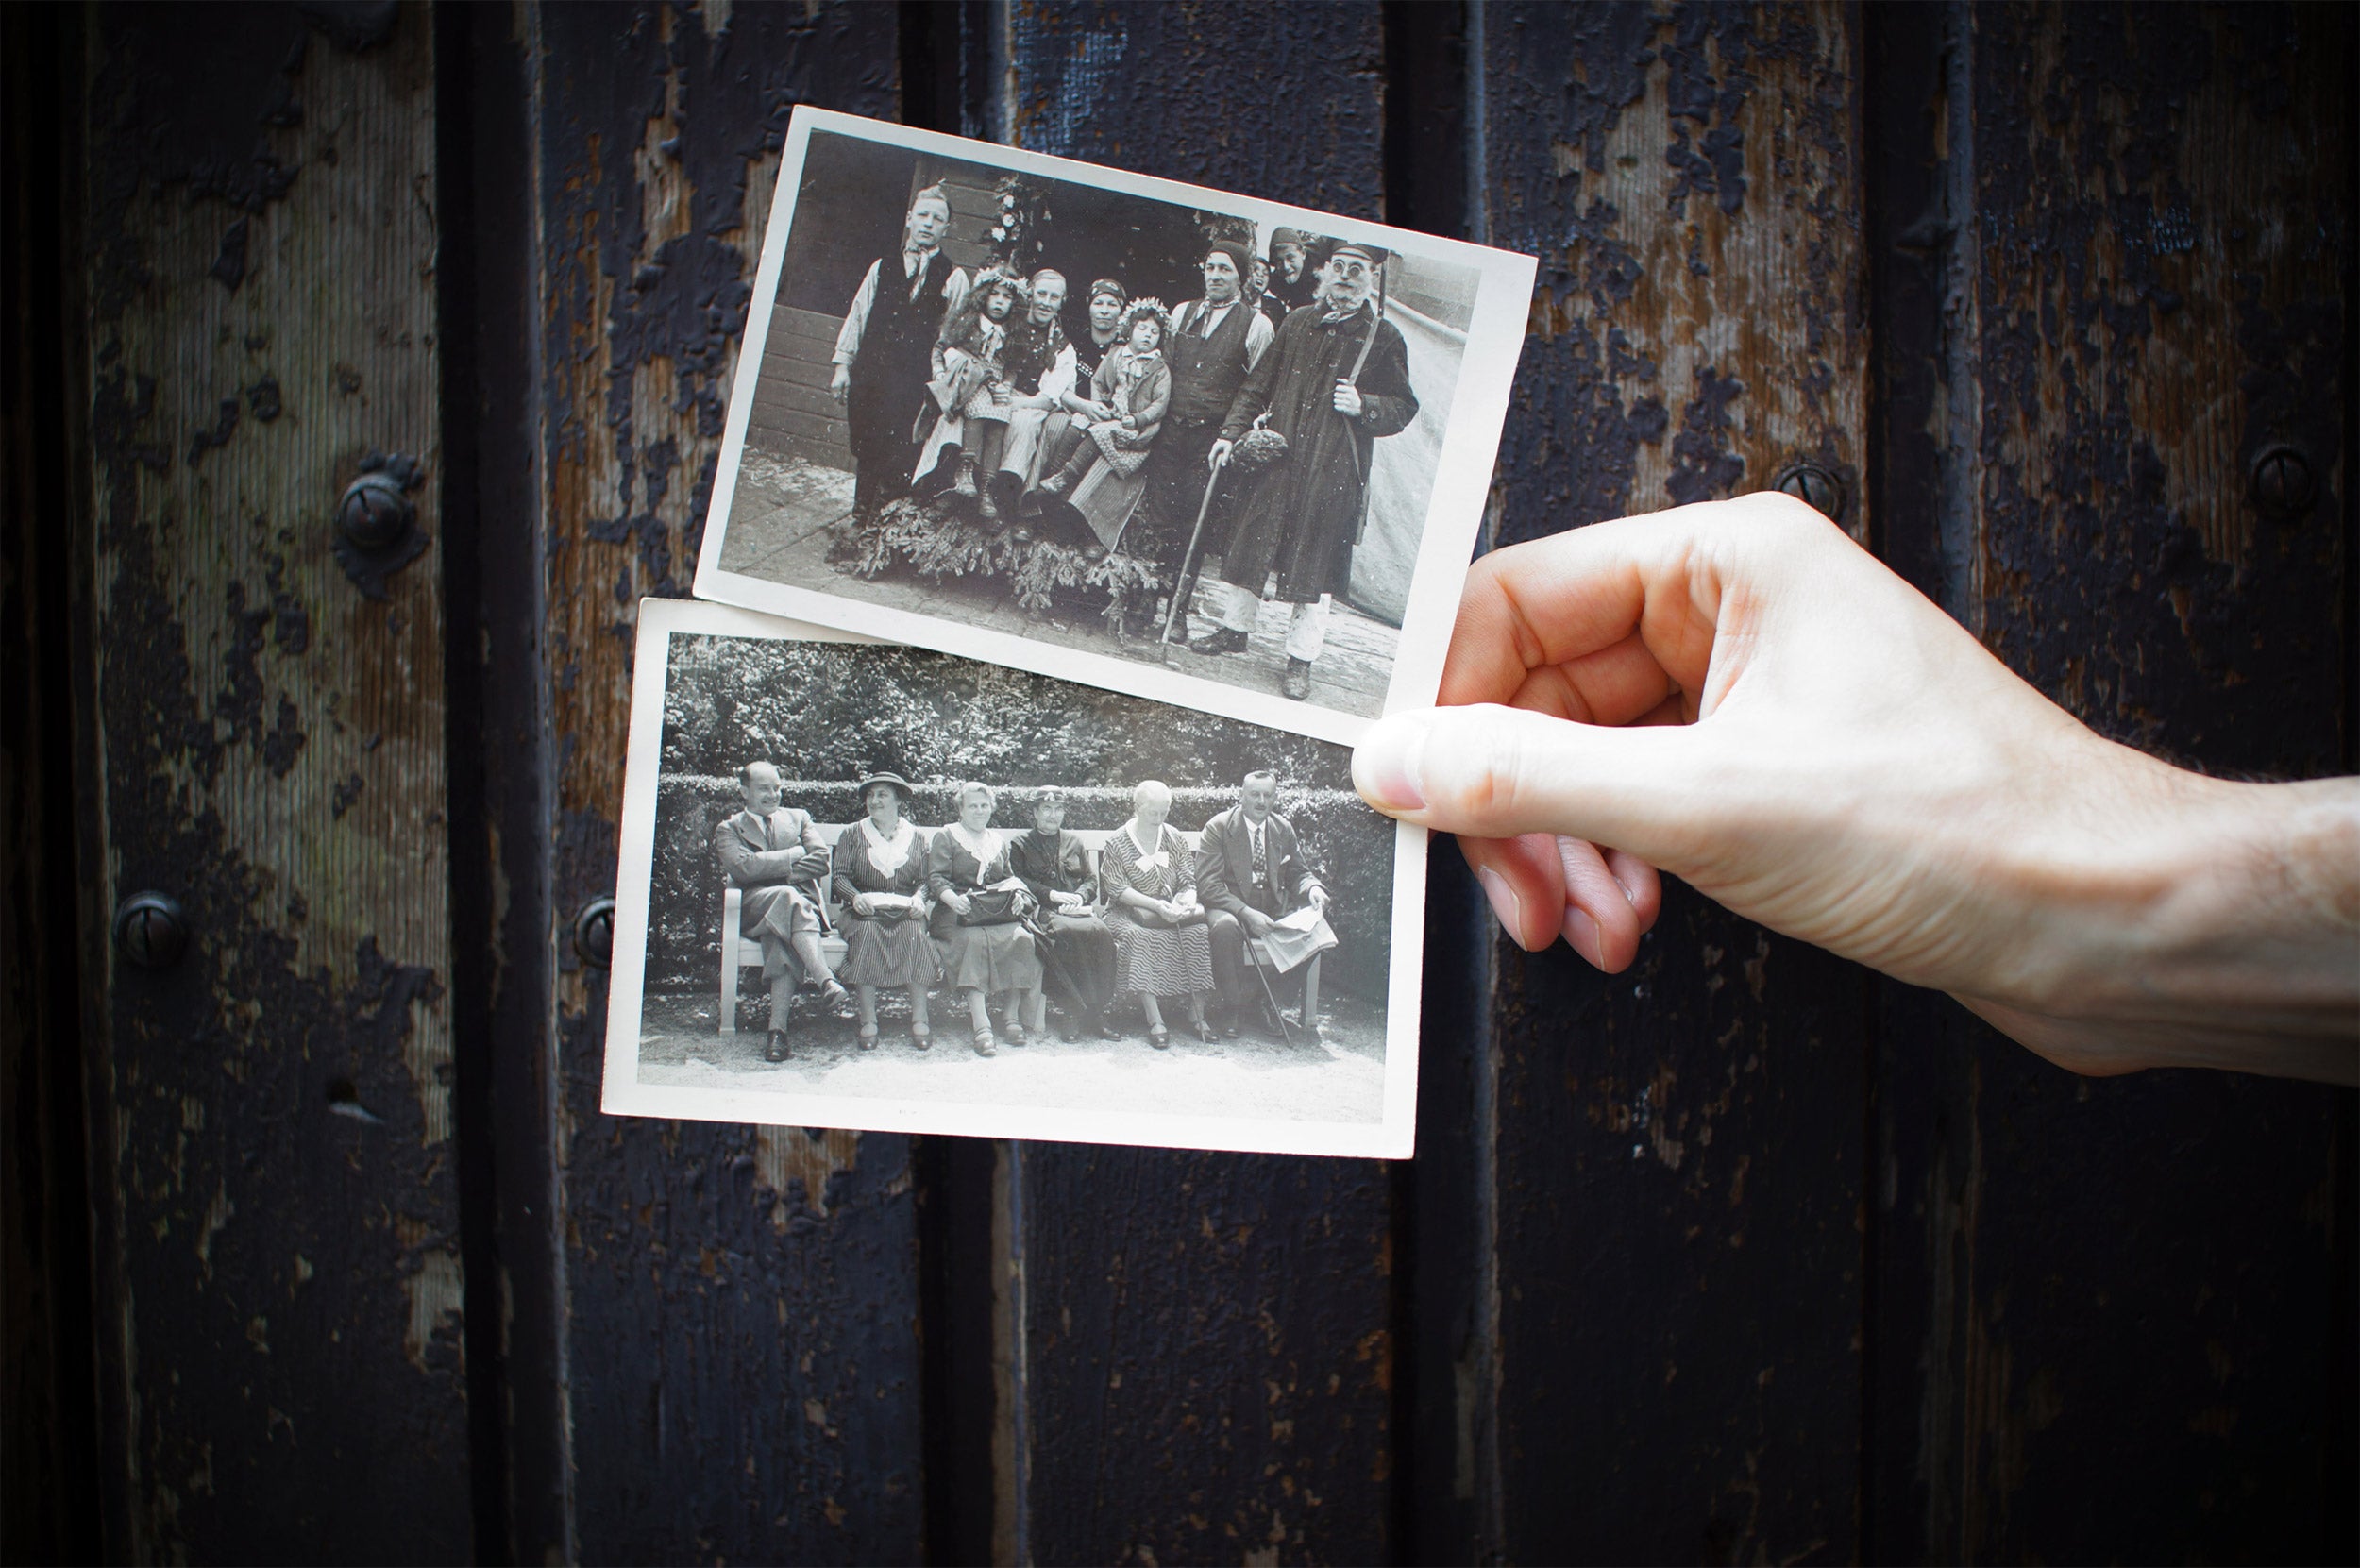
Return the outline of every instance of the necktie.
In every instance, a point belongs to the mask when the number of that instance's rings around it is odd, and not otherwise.
[[[1251,835],[1253,841],[1253,878],[1257,886],[1266,887],[1269,883],[1269,873],[1266,831],[1256,831]]]

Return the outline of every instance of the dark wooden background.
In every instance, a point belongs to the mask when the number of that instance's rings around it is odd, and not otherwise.
[[[2315,1560],[2355,1556],[2354,1097],[2192,1071],[2082,1082],[2021,1053],[1953,1005],[1762,932],[1676,886],[1634,969],[1616,978],[1498,944],[1453,852],[1432,873],[1418,1160],[1398,1165],[614,1121],[597,1111],[605,977],[573,950],[575,912],[612,886],[634,599],[687,591],[780,140],[796,102],[875,114],[1514,247],[1542,263],[1487,535],[1498,543],[1821,470],[1841,519],[2033,682],[2103,732],[2216,771],[2302,777],[2354,769],[2354,11],[2342,7],[704,4],[12,8],[6,10],[7,800],[5,1554],[12,1560]],[[335,498],[373,452],[410,460],[416,553],[393,572],[348,571],[331,546]],[[194,941],[172,969],[132,968],[106,936],[118,899],[151,887],[187,905]]]

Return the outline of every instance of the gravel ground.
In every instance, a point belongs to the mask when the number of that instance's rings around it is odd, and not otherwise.
[[[881,1000],[881,1041],[870,1053],[857,1049],[855,1023],[822,1013],[808,994],[798,1000],[793,1035],[795,1060],[776,1065],[764,1062],[766,1003],[756,999],[742,1005],[740,1034],[721,1037],[712,997],[658,996],[644,1002],[640,1081],[659,1085],[1184,1115],[1247,1115],[1273,1120],[1376,1122],[1381,1120],[1385,1041],[1382,1014],[1353,997],[1323,997],[1322,1037],[1310,1039],[1297,1030],[1290,1044],[1252,1032],[1206,1045],[1176,1029],[1169,1051],[1156,1052],[1147,1044],[1141,1014],[1119,1002],[1110,1016],[1126,1039],[1061,1042],[1054,1012],[1050,1037],[1015,1048],[1003,1036],[995,1058],[974,1055],[962,1011],[936,997],[933,1048],[920,1054],[907,1037],[907,1009],[888,994]],[[1167,1020],[1186,1018],[1175,1003]]]

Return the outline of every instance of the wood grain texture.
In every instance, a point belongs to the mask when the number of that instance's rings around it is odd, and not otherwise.
[[[905,1138],[604,1118],[598,1110],[606,1004],[603,972],[585,969],[559,941],[555,1004],[565,1317],[547,1330],[567,1336],[575,1550],[587,1560],[909,1560],[921,1550],[916,1227]],[[547,702],[555,739],[549,914],[554,940],[584,901],[613,888],[633,626],[638,597],[688,593],[780,145],[795,102],[888,115],[894,108],[895,18],[889,7],[733,8],[649,5],[548,8],[536,13],[544,418]]]
[[[107,1550],[114,1558],[464,1560],[470,1551],[456,1184],[451,1161],[442,638],[433,491],[420,487],[418,553],[364,590],[330,550],[337,497],[371,450],[407,453],[431,475],[439,429],[430,16],[417,7],[316,32],[292,9],[125,8],[90,13],[89,199],[98,724],[104,762],[104,902],[154,886],[187,907],[194,941],[176,969],[146,972],[113,957],[97,1051],[94,1163],[103,1380],[115,1504]]]
[[[1002,1551],[1043,1561],[1376,1560],[1390,1553],[1393,1346],[1389,1173],[1377,1162],[1035,1145],[1021,1148],[1023,1377],[1012,1385],[1028,1450],[999,1480],[1020,1521],[1003,1531]],[[1010,139],[1028,147],[1357,215],[1382,217],[1383,40],[1375,5],[1287,8],[1243,14],[1228,7],[1017,4],[1008,14]]]
[[[1457,1494],[1467,1505],[1465,1549],[1525,1560],[1841,1560],[1856,1552],[1866,980],[1861,970],[1739,920],[1675,884],[1633,969],[1603,979],[1560,947],[1536,955],[1497,948],[1490,1005],[1490,1171],[1494,1258],[1458,1315],[1479,1326],[1458,1377]],[[1480,11],[1482,212],[1492,243],[1540,255],[1538,288],[1496,482],[1501,543],[1616,515],[1762,488],[1789,462],[1816,462],[1852,490],[1846,522],[1860,529],[1865,388],[1862,191],[1854,160],[1857,76],[1851,21],[1842,7],[1488,6]]]
[[[1961,440],[1972,478],[1963,528],[1921,531],[1910,554],[1964,596],[1955,609],[2011,666],[2104,733],[2211,770],[2301,776],[2349,768],[2349,281],[2353,259],[2351,12],[2272,7],[2183,8],[1989,7],[1951,16],[1947,91],[1964,100],[1945,151],[1965,194],[1953,382],[1976,393]],[[1870,1429],[1892,1458],[1877,1504],[1877,1555],[1944,1560],[2332,1559],[2351,1552],[2351,1324],[2335,1290],[2351,1267],[2350,1093],[2199,1071],[2082,1081],[2032,1058],[1937,997],[1888,987],[1880,1085],[1876,1223],[1880,1377]],[[2318,480],[2317,504],[2292,518],[2264,515],[2249,491],[2254,460],[2280,445],[2302,454]]]

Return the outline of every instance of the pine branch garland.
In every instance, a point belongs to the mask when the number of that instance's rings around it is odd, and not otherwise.
[[[929,579],[990,577],[1003,580],[1020,607],[1032,615],[1047,615],[1061,595],[1104,593],[1107,603],[1097,614],[1112,622],[1134,599],[1150,599],[1167,586],[1160,570],[1151,562],[1114,551],[1096,556],[1054,540],[992,533],[942,507],[906,499],[886,506],[874,525],[839,535],[835,551],[860,577],[872,579],[902,565]]]

